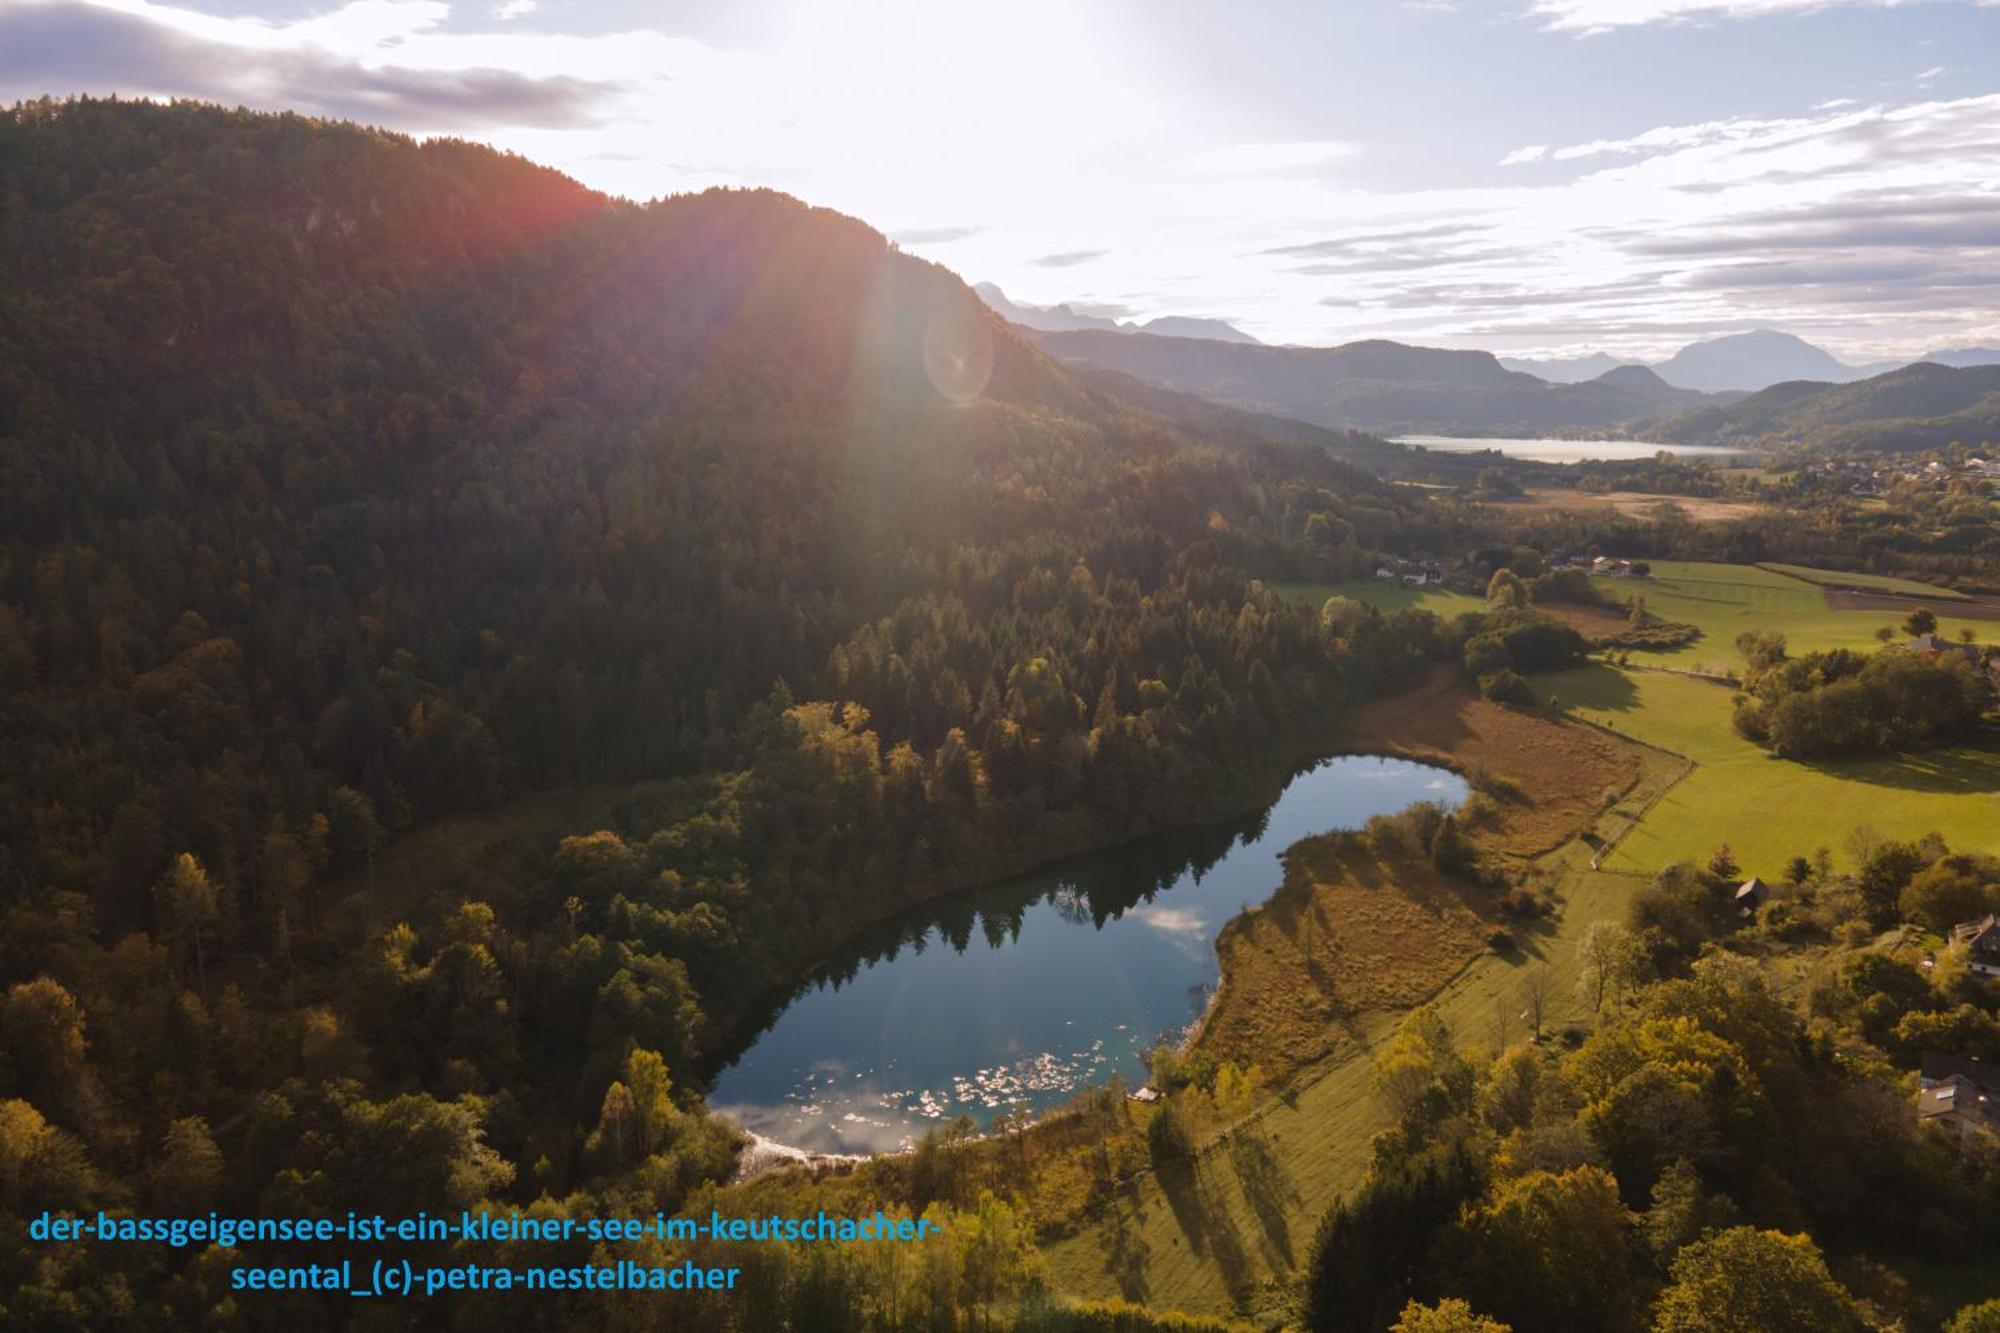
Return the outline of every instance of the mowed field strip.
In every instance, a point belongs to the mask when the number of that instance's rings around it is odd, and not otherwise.
[[[1857,589],[1915,598],[1954,601],[1969,600],[1967,594],[1900,577],[1850,573],[1775,562],[1760,562],[1759,568],[1797,578],[1822,587]]]

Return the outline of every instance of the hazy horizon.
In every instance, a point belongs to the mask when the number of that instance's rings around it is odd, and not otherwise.
[[[1653,361],[1694,340],[1756,328],[1784,329],[1857,364],[2000,339],[2000,12],[1989,0],[1530,0],[1354,4],[1332,14],[1272,3],[1220,12],[1196,5],[966,6],[895,2],[842,11],[801,4],[687,3],[666,16],[627,0],[361,1],[330,7],[279,0],[0,0],[0,100],[79,94],[180,97],[301,111],[489,142],[633,199],[723,185],[767,185],[855,215],[971,281],[993,281],[1016,301],[1139,320],[1168,315],[1224,318],[1269,343],[1332,344],[1369,336],[1543,358],[1595,351]]]

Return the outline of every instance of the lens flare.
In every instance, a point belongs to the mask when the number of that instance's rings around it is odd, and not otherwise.
[[[970,404],[984,392],[993,371],[994,351],[991,333],[984,321],[970,312],[941,312],[930,319],[923,336],[923,353],[925,369],[931,383],[944,397],[956,404]]]

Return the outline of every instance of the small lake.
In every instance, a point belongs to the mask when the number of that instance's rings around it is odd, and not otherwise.
[[[1682,458],[1744,456],[1745,450],[1721,446],[1669,445],[1632,441],[1504,438],[1468,438],[1410,434],[1392,439],[1392,443],[1446,452],[1469,452],[1494,451],[1523,460],[1562,464],[1598,460],[1627,460],[1650,459],[1662,448]]]
[[[1456,806],[1468,793],[1463,779],[1442,769],[1398,759],[1345,755],[1299,773],[1270,808],[1240,821],[1156,835],[929,906],[862,941],[807,982],[713,1083],[708,1107],[755,1134],[808,1151],[858,1153],[896,1149],[960,1114],[987,1128],[997,1115],[1021,1107],[1043,1112],[1117,1073],[1136,1087],[1146,1078],[1141,1054],[1196,1020],[1219,976],[1214,940],[1225,921],[1271,896],[1283,879],[1278,854],[1304,836],[1351,827],[1426,799]]]

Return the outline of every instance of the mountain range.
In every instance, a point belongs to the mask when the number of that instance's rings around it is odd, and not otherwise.
[[[1853,367],[1841,362],[1824,350],[1796,336],[1772,330],[1757,330],[1693,343],[1651,368],[1669,385],[1702,392],[1753,392],[1793,379],[1845,383],[1892,367]],[[1595,377],[1614,366],[1642,364],[1618,360],[1602,352],[1582,357],[1541,361],[1529,359],[1502,359],[1507,367],[1557,382],[1574,382]]]
[[[1886,360],[1857,365],[1843,362],[1814,344],[1790,334],[1772,330],[1758,330],[1692,343],[1666,360],[1651,366],[1666,382],[1677,387],[1706,392],[1756,392],[1787,381],[1808,380],[1839,384],[1864,380],[1907,365],[1929,363],[1956,368],[2000,364],[2000,348],[1982,347],[1947,348],[1928,352],[1917,361]],[[1597,377],[1615,366],[1637,364],[1599,352],[1575,358],[1501,358],[1501,365],[1557,383],[1573,383]]]
[[[1766,328],[1695,342],[1650,367],[1667,387],[1706,393],[1753,393],[1787,381],[1856,382],[1915,362],[1891,360],[1855,365],[1842,362],[1824,349],[1792,334]],[[1010,322],[1041,334],[1092,331],[1147,334],[1263,346],[1261,341],[1221,319],[1168,316],[1140,323],[1087,314],[1066,303],[1042,308],[1013,302],[994,283],[979,283],[974,289],[985,303]],[[1621,367],[1644,367],[1645,363],[1598,352],[1571,358],[1496,358],[1501,369],[1534,376],[1553,385],[1590,383]],[[1920,360],[1952,367],[2000,364],[2000,348],[1970,347],[1936,350]]]
[[[1044,308],[1012,302],[997,285],[987,282],[974,285],[974,290],[988,306],[1014,325],[1039,332],[1107,331],[1139,333],[1261,346],[1261,341],[1220,319],[1180,316],[1162,316],[1141,324],[1085,313],[1066,303]]]
[[[1198,331],[1219,321],[1156,320],[1143,326],[1080,313],[1068,306],[1032,308],[1015,305],[990,283],[975,289],[984,301],[1075,372],[1107,373],[1128,387],[1136,383],[1270,417],[1285,417],[1333,430],[1499,436],[1600,431],[1666,443],[1819,444],[1839,448],[1921,449],[1961,440],[1984,442],[2000,434],[2000,401],[1983,402],[1994,387],[1980,371],[2000,364],[2000,350],[1978,347],[1948,349],[1921,363],[1852,366],[1796,336],[1764,329],[1694,343],[1655,366],[1619,362],[1605,353],[1557,361],[1506,360],[1484,351],[1430,348],[1376,339],[1320,348],[1264,345],[1223,324],[1230,337],[1212,337]]]
[[[1327,348],[1275,347],[1092,329],[1033,334],[1042,348],[1067,364],[1113,370],[1156,385],[1254,411],[1289,416],[1322,426],[1388,432],[1529,434],[1578,429],[1607,429],[1629,421],[1712,404],[1710,396],[1677,389],[1644,367],[1620,367],[1585,383],[1562,385],[1506,369],[1490,352],[1417,347],[1384,340],[1368,340]]]

